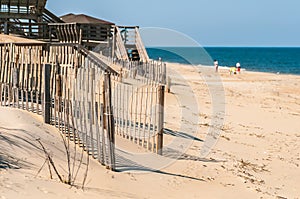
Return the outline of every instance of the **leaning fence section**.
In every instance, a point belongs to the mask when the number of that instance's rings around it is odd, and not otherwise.
[[[137,144],[153,152],[160,153],[162,148],[163,111],[164,102],[164,85],[133,84],[131,79],[122,79],[122,81],[112,80],[112,100],[115,122],[116,134]]]
[[[135,61],[120,60],[116,60],[93,52],[92,54],[98,57],[113,68],[119,72],[119,76],[113,76],[112,81],[112,103],[115,122],[115,131],[117,135],[156,153],[160,153],[163,146],[163,133],[164,111],[164,89],[166,82],[166,64],[160,61],[139,62]]]
[[[50,48],[49,60],[52,60],[50,76],[51,91],[51,101],[52,103],[50,111],[52,124],[57,126],[62,133],[82,146],[89,154],[98,159],[100,163],[109,167],[115,170],[114,139],[114,134],[113,117],[111,113],[110,74],[105,72],[96,61],[84,53],[79,51],[81,49],[70,46],[54,46]]]

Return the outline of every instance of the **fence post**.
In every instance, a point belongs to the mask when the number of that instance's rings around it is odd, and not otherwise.
[[[164,97],[165,87],[164,85],[160,85],[158,91],[158,103],[159,107],[158,114],[158,129],[156,147],[156,152],[157,154],[162,155],[163,143],[163,137],[164,119]]]
[[[167,93],[170,93],[171,81],[171,79],[168,75],[166,85],[166,89]]]
[[[12,89],[13,93],[12,91],[13,95],[13,106],[18,108],[18,90],[19,76],[19,72],[17,66],[16,68],[17,63],[16,61],[14,68],[11,70],[13,71],[12,74],[12,82],[13,86]]]
[[[51,104],[50,87],[50,79],[51,65],[49,64],[44,64],[44,72],[43,70],[44,76],[44,93],[43,108],[44,108],[43,112],[44,122],[48,124],[50,124],[51,120]]]
[[[18,88],[19,80],[19,71],[17,67],[16,66],[11,70],[13,70],[12,75],[13,88]]]
[[[58,74],[56,74],[56,99],[55,103],[56,103],[57,110],[56,110],[58,113],[59,115],[62,111],[61,101],[62,97],[62,78],[59,72]]]
[[[106,97],[105,92],[106,94],[106,88],[105,83],[106,85],[106,79],[104,78],[102,86],[102,92],[103,104],[103,108],[104,108],[103,110],[105,113],[106,109]],[[103,121],[105,121],[103,124],[103,129],[107,130],[105,129],[107,129],[106,120],[107,117],[104,113],[103,116]]]
[[[109,148],[109,156],[110,162],[109,160],[110,168],[111,170],[115,170],[115,135],[114,120],[113,115],[112,108],[111,89],[112,91],[111,84],[111,78],[109,73],[106,73],[105,75],[104,86],[105,96],[105,100],[104,115],[106,115],[106,129],[109,141],[109,145],[108,150]]]

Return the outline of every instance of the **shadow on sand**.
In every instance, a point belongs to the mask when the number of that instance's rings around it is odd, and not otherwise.
[[[12,155],[12,150],[16,150],[16,148],[17,148],[24,152],[28,150],[28,146],[30,146],[36,149],[40,150],[40,148],[36,145],[33,143],[29,141],[35,139],[31,138],[33,139],[27,139],[23,137],[16,135],[18,132],[26,135],[30,137],[30,132],[28,132],[22,129],[11,129],[0,127],[0,169],[13,169],[28,168],[33,165],[32,164]],[[14,134],[8,132],[14,132]],[[6,131],[7,133],[2,133]]]
[[[200,178],[197,178],[181,174],[179,174],[168,172],[165,171],[152,169],[141,165],[136,162],[133,161],[119,155],[116,155],[116,164],[117,166],[116,171],[119,172],[140,172],[142,173],[151,172],[159,174],[177,177],[199,181],[201,181],[205,182],[205,180]]]
[[[200,139],[187,133],[175,131],[172,130],[167,128],[164,128],[164,134],[170,135],[173,136],[182,138],[189,139],[196,141],[202,142],[204,141]]]

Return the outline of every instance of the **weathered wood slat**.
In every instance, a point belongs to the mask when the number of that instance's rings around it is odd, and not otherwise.
[[[150,150],[150,145],[151,147],[150,143],[151,133],[151,126],[154,126],[152,122],[153,113],[152,108],[153,110],[153,87],[151,87],[150,90],[150,100],[149,113],[147,113],[148,117],[148,128],[147,135],[148,133],[147,140],[147,149]]]

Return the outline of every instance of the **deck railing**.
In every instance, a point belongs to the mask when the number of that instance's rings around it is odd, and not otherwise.
[[[116,47],[115,54],[116,52],[116,57],[121,60],[129,60],[127,51],[126,50],[123,39],[122,38],[120,30],[118,27],[116,27],[115,32],[115,37]]]
[[[141,61],[144,62],[149,62],[150,60],[147,52],[144,45],[140,34],[139,29],[138,27],[135,27],[135,43],[140,56]]]

